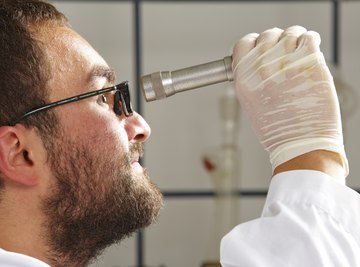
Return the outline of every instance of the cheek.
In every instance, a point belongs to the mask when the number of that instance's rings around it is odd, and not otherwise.
[[[128,137],[122,122],[118,120],[115,116],[110,118],[107,116],[97,116],[95,115],[82,120],[79,131],[78,135],[80,139],[88,141],[86,142],[94,146],[101,145],[105,149],[105,153],[108,153],[112,151],[119,153],[125,153],[129,151],[129,144]]]
[[[62,116],[61,123],[63,127],[73,141],[78,141],[93,146],[100,145],[108,149],[116,151],[129,152],[129,143],[127,134],[125,130],[123,121],[121,121],[115,116],[107,112],[101,113],[89,111],[75,110],[68,109],[66,113],[64,108]],[[68,114],[76,114],[76,116],[70,115]]]
[[[115,122],[117,123],[104,123],[98,126],[99,132],[95,133],[96,136],[100,136],[100,139],[105,143],[110,145],[109,148],[119,152],[125,152],[125,153],[129,151],[129,144],[128,137],[126,133],[122,124],[117,121]]]

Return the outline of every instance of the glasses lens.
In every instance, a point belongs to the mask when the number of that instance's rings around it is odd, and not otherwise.
[[[115,101],[114,106],[114,112],[120,117],[123,111],[126,117],[130,116],[133,114],[132,107],[130,99],[130,95],[128,85],[128,83],[124,83],[115,93],[114,98]]]
[[[114,111],[116,115],[121,116],[122,114],[122,109],[121,100],[120,91],[116,91],[114,95]]]

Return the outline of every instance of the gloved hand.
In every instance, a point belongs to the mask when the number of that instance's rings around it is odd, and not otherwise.
[[[319,47],[321,41],[319,34],[299,26],[294,26],[284,30],[276,28],[258,34],[254,33],[247,35],[235,44],[233,54],[233,66],[234,78],[237,95],[242,107],[245,111],[258,138],[270,155],[270,160],[273,170],[279,165],[297,156],[316,150],[327,150],[336,152],[341,155],[346,175],[348,174],[348,164],[344,150],[341,120],[338,100],[333,80]]]

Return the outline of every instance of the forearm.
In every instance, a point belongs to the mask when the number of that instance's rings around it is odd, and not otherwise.
[[[316,150],[305,154],[301,155],[290,160],[282,164],[275,168],[273,175],[275,175],[282,172],[294,170],[314,170],[323,172],[332,177],[339,178],[345,178],[345,173],[346,173],[343,162],[342,157],[337,153],[329,151],[323,150]]]

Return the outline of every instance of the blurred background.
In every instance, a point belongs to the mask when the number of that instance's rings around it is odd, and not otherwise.
[[[360,188],[360,146],[359,142],[360,130],[359,92],[360,76],[360,32],[355,25],[360,25],[360,1],[290,1],[98,1],[92,0],[66,1],[51,1],[69,18],[73,28],[86,38],[116,71],[118,81],[127,80],[131,83],[134,108],[141,112],[152,128],[152,136],[146,144],[146,153],[143,163],[165,195],[165,204],[158,223],[142,231],[119,245],[111,247],[90,267],[174,267],[217,266],[204,263],[218,260],[219,238],[237,224],[260,216],[271,177],[271,170],[267,154],[262,149],[252,131],[244,114],[239,110],[232,129],[236,139],[232,144],[232,155],[224,153],[224,118],[221,112],[220,99],[225,96],[231,84],[225,83],[179,94],[163,100],[147,103],[143,99],[139,87],[139,75],[165,70],[173,70],[223,58],[230,54],[233,44],[248,32],[260,32],[273,27],[285,28],[297,24],[319,32],[322,38],[321,48],[332,69],[341,101],[345,142],[350,165],[350,174],[347,180],[348,185],[356,189]],[[232,182],[225,184],[238,194],[226,200],[218,198],[219,179],[221,175]],[[230,166],[231,173],[222,170],[224,155],[234,164]],[[225,107],[234,104],[226,102]]]

